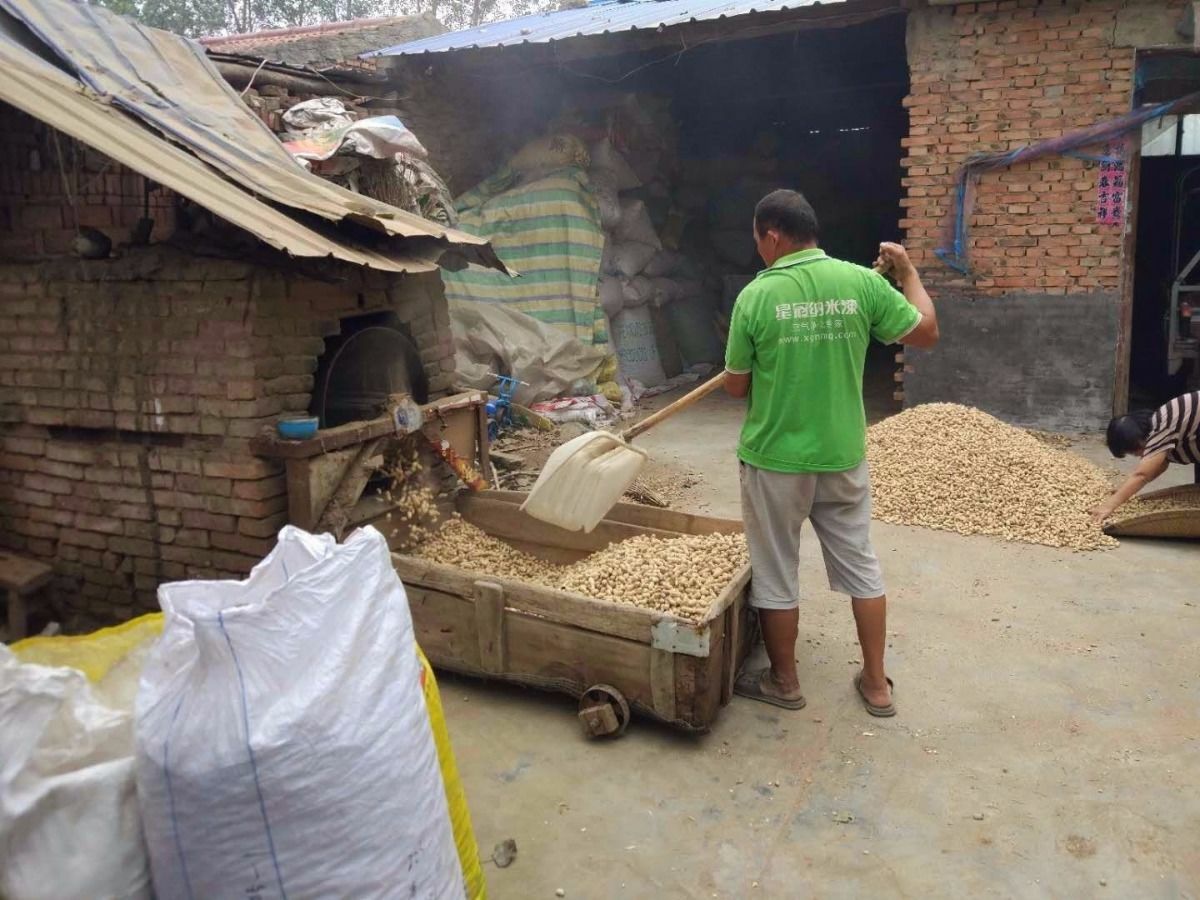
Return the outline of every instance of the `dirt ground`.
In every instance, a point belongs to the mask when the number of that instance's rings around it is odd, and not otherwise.
[[[638,719],[620,740],[594,744],[581,738],[570,699],[447,676],[441,680],[447,717],[483,856],[504,838],[515,838],[520,854],[509,869],[484,866],[496,900],[554,897],[558,888],[571,898],[680,897],[1199,897],[1200,885],[1200,690],[1196,679],[1200,608],[1200,549],[1195,544],[1126,540],[1118,549],[1084,554],[877,523],[873,534],[890,586],[889,661],[899,715],[890,721],[869,718],[856,701],[850,681],[859,659],[847,600],[828,591],[811,532],[804,547],[799,661],[809,707],[794,713],[735,698],[708,735],[686,736]],[[659,463],[701,477],[680,502],[682,507],[737,518],[739,509],[733,454],[742,407],[735,401],[716,396],[642,439]],[[1075,448],[1101,463],[1106,455],[1094,440]],[[1191,470],[1173,466],[1162,485],[1190,480]]]

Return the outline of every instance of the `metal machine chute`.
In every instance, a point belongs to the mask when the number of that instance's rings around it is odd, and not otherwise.
[[[428,384],[417,348],[403,331],[387,325],[376,324],[364,327],[330,340],[329,345],[319,364],[313,394],[311,413],[319,417],[321,428],[331,428],[351,422],[372,420],[386,412],[393,398],[406,395],[419,404],[428,402]]]

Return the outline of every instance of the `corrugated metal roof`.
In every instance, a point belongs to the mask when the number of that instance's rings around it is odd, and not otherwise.
[[[291,65],[322,67],[340,65],[380,46],[401,42],[409,42],[445,33],[447,29],[430,13],[420,15],[368,18],[291,28],[282,28],[232,35],[216,35],[200,38],[199,42],[211,52],[248,55],[279,61]]]
[[[6,29],[0,29],[0,61],[5,75],[0,80],[0,96],[2,100],[210,210],[236,226],[254,234],[270,246],[299,257],[330,257],[386,271],[431,271],[437,268],[436,258],[400,252],[403,243],[386,253],[336,235],[328,235],[302,224],[276,207],[258,200],[189,153],[169,143],[112,106],[100,102],[70,76],[21,45]]]
[[[773,13],[819,6],[844,4],[847,0],[635,0],[635,2],[605,2],[578,8],[535,14],[406,43],[363,56],[388,55],[410,55],[473,48],[510,46],[531,43],[547,43],[568,38],[624,32],[642,29],[653,30],[687,23],[736,17],[756,13]]]
[[[243,189],[243,208],[255,196],[295,212],[311,215],[332,224],[353,223],[368,230],[363,240],[353,242],[365,246],[370,233],[406,239],[403,246],[379,247],[377,255],[434,258],[437,250],[455,249],[477,263],[503,268],[487,242],[334,185],[301,167],[260,119],[254,115],[212,65],[198,45],[170,33],[142,26],[103,9],[71,0],[0,0],[0,5],[66,64],[75,78],[66,77],[78,95],[93,105],[108,105],[129,115],[102,119],[112,138],[120,132],[131,140],[129,126],[139,128],[136,118],[162,136],[149,142],[138,140],[143,152],[160,155],[179,166],[178,153],[167,153],[165,137],[212,167],[209,173],[230,179]],[[27,112],[95,146],[92,137],[61,127],[61,115],[35,107]],[[210,198],[179,190],[223,218],[233,218]],[[145,170],[163,160],[123,159],[134,170],[168,183]],[[9,42],[8,53],[37,58],[14,39]],[[29,78],[46,77],[46,70],[27,67]],[[320,232],[309,227],[310,239],[316,240]],[[292,230],[305,227],[293,219]],[[250,228],[269,243],[273,240]]]

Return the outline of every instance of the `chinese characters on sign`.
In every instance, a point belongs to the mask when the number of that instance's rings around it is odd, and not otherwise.
[[[1097,222],[1101,224],[1119,226],[1124,224],[1126,192],[1126,171],[1124,159],[1124,144],[1119,142],[1107,145],[1104,156],[1111,161],[1101,163],[1098,183],[1097,206]]]

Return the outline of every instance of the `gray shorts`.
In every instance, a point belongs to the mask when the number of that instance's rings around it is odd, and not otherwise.
[[[865,461],[852,470],[826,473],[779,473],[740,463],[742,510],[752,569],[750,602],[753,607],[769,609],[794,609],[799,603],[799,562],[802,525],[809,518],[822,548],[830,589],[856,598],[875,598],[885,593],[880,565],[870,541],[871,506],[868,467]]]

